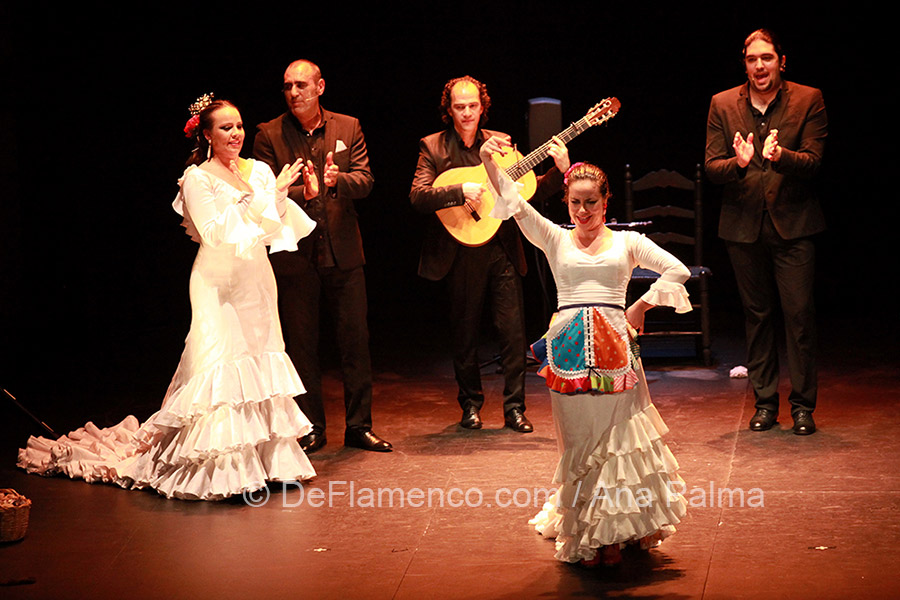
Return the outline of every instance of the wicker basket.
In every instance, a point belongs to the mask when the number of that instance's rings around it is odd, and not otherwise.
[[[26,533],[31,505],[31,501],[14,490],[10,489],[0,489],[0,542],[12,542],[22,539]]]

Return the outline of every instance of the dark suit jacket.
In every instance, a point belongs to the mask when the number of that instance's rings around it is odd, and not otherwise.
[[[326,152],[334,152],[333,161],[341,171],[334,189],[326,192],[326,210],[328,230],[337,267],[345,271],[365,264],[362,241],[358,225],[357,214],[353,201],[368,196],[373,186],[374,180],[369,164],[364,137],[358,120],[352,117],[323,110]],[[300,136],[306,135],[293,114],[285,113],[273,120],[259,125],[253,148],[254,156],[270,165],[276,175],[280,172],[284,165],[293,163],[301,154]],[[304,188],[301,177],[289,190],[289,196],[301,207],[305,207]],[[270,256],[276,271],[289,269],[290,253],[278,253]],[[300,242],[299,251],[308,257],[311,250],[312,235]],[[318,173],[320,189],[324,189],[322,173]],[[336,151],[339,140],[346,148]]]
[[[432,185],[437,176],[451,168],[481,165],[478,151],[482,142],[494,135],[506,135],[496,131],[481,129],[472,150],[462,152],[460,138],[452,127],[421,139],[419,157],[410,195],[412,206],[419,212],[429,214],[418,272],[420,276],[435,281],[444,278],[450,270],[459,250],[463,246],[448,233],[434,213],[440,209],[464,204],[465,200],[461,184],[439,187]],[[502,223],[495,236],[521,276],[528,271],[519,229],[511,219]],[[562,183],[562,175],[555,166],[538,179],[534,198],[544,198],[558,191]]]
[[[823,97],[819,89],[784,81],[780,99],[767,116],[767,129],[778,129],[778,143],[782,148],[781,159],[776,163],[761,159],[761,151],[766,135],[759,135],[750,109],[748,83],[712,96],[708,119],[706,147],[706,172],[711,182],[724,185],[718,237],[735,242],[754,242],[759,234],[764,208],[768,210],[778,233],[785,239],[794,239],[815,234],[825,229],[824,215],[810,182],[821,164],[827,130],[827,118]],[[740,132],[746,139],[748,132],[754,132],[755,153],[750,164],[744,169],[739,168],[732,144],[735,132]]]

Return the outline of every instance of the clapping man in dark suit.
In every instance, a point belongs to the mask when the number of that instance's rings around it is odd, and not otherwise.
[[[319,99],[326,86],[318,66],[307,60],[298,60],[289,65],[284,76],[283,92],[289,110],[275,119],[259,125],[254,144],[254,156],[270,165],[275,173],[301,156],[311,166],[309,174],[290,188],[289,194],[317,223],[316,231],[301,241],[299,251],[271,258],[277,281],[279,308],[288,354],[295,365],[308,393],[298,397],[299,407],[313,424],[313,431],[299,441],[305,452],[312,453],[326,445],[326,439],[319,352],[320,300],[324,300],[332,315],[341,360],[346,414],[345,445],[374,451],[389,452],[392,445],[372,432],[372,379],[367,322],[367,301],[363,266],[365,261],[354,201],[369,196],[374,180],[369,165],[364,137],[358,119],[321,109]]]
[[[713,96],[708,117],[706,149],[706,172],[711,182],[724,185],[718,236],[726,242],[745,312],[749,376],[756,400],[756,411],[750,422],[750,430],[765,431],[777,423],[779,371],[775,327],[776,312],[779,302],[784,316],[791,385],[790,400],[794,434],[807,435],[816,431],[812,415],[817,401],[816,330],[813,296],[815,249],[812,236],[826,229],[823,213],[811,183],[821,164],[827,129],[827,116],[821,91],[781,79],[787,61],[776,38],[767,30],[754,31],[744,42],[744,64],[748,82]]]

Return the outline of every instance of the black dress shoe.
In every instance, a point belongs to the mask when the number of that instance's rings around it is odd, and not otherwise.
[[[347,429],[345,432],[344,445],[370,451],[381,452],[390,452],[392,449],[392,445],[378,436],[368,429]]]
[[[479,410],[473,406],[470,406],[463,409],[463,414],[460,423],[461,426],[468,429],[482,429],[483,423],[480,417]]]
[[[505,425],[515,431],[522,433],[528,433],[533,432],[533,425],[526,417],[521,409],[516,408],[510,410],[505,417]]]
[[[749,428],[753,431],[763,431],[771,429],[776,422],[777,424],[777,412],[769,409],[761,408],[756,410],[755,414],[750,421]]]
[[[798,411],[793,417],[794,422],[793,429],[793,433],[797,435],[810,435],[816,431],[816,427],[811,412],[807,411]]]
[[[298,441],[301,448],[305,454],[311,454],[326,446],[327,440],[324,431],[314,430],[313,431],[299,439]]]

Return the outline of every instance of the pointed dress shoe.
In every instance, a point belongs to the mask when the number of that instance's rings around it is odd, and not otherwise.
[[[793,429],[793,433],[797,435],[810,435],[816,431],[816,427],[811,412],[807,411],[798,411],[793,417],[794,422]]]
[[[299,439],[298,441],[301,448],[305,454],[311,454],[319,450],[325,446],[327,442],[325,432],[314,429],[313,431]]]
[[[345,434],[344,445],[365,450],[379,452],[390,452],[393,446],[388,442],[375,434],[369,429],[346,429]]]
[[[468,429],[482,429],[483,423],[480,417],[479,410],[473,406],[467,406],[463,411],[462,417],[459,425]]]
[[[505,417],[505,425],[515,431],[522,433],[528,433],[533,432],[533,425],[527,418],[521,409],[516,408],[510,410]]]
[[[777,421],[777,412],[769,409],[761,408],[756,410],[756,412],[750,421],[749,428],[753,431],[765,431],[771,429]]]

